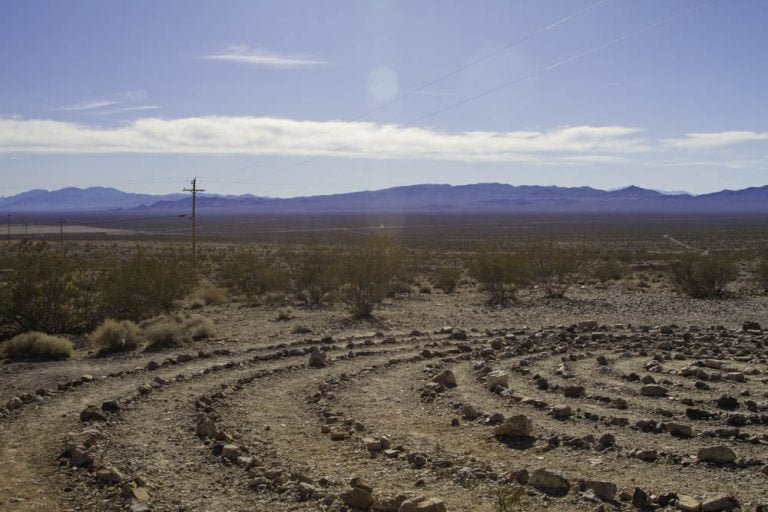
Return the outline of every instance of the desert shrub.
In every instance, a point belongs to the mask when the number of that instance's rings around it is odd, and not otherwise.
[[[277,310],[276,321],[288,321],[296,317],[293,308],[288,307],[284,307]]]
[[[593,269],[593,276],[603,283],[613,280],[618,280],[623,278],[627,272],[627,267],[619,258],[608,258],[607,259],[603,259],[596,262]]]
[[[288,277],[285,270],[275,262],[251,253],[240,253],[229,257],[221,264],[220,278],[223,285],[233,293],[243,295],[250,300],[264,293],[287,289]]]
[[[441,267],[434,270],[431,280],[434,286],[447,294],[452,293],[456,289],[462,274],[462,269],[456,268]]]
[[[470,276],[480,283],[481,290],[489,294],[489,303],[503,304],[516,298],[517,289],[528,282],[528,268],[526,259],[522,256],[500,247],[485,245],[481,245],[475,255],[468,260],[468,267]]]
[[[135,350],[139,345],[142,339],[141,331],[135,323],[131,321],[118,321],[111,319],[107,319],[90,334],[90,341],[100,348],[100,353],[104,354],[121,352]]]
[[[195,290],[190,296],[192,303],[201,303],[204,305],[222,304],[228,301],[229,297],[228,291],[226,289],[218,287],[203,287]]]
[[[197,315],[176,315],[172,316],[164,315],[140,323],[142,333],[149,343],[148,348],[154,350],[183,345],[194,340],[207,338],[213,335],[215,328],[211,319]]]
[[[75,257],[69,257],[52,250],[45,243],[24,241],[16,247],[16,252],[10,262],[12,270],[7,277],[5,285],[2,289],[2,295],[0,316],[10,332],[37,331],[48,333],[72,333],[81,332],[91,326],[97,318],[93,286],[94,274],[90,272],[86,261]]]
[[[187,339],[197,340],[209,338],[215,334],[215,325],[211,319],[200,315],[191,315],[182,318],[181,322]]]
[[[113,319],[139,321],[170,310],[177,300],[181,299],[194,288],[197,279],[191,265],[187,262],[174,257],[149,257],[138,255],[128,259],[111,262],[102,274],[99,280],[100,304],[102,315]]]
[[[343,256],[340,273],[342,282],[341,293],[343,299],[348,308],[355,316],[362,317],[369,316],[377,305],[388,295],[393,280],[399,271],[403,258],[403,251],[398,245],[388,238],[381,236],[372,236],[363,243],[349,248],[348,252]]]
[[[542,288],[547,298],[562,298],[575,279],[581,267],[581,259],[573,250],[554,244],[533,245],[528,251],[528,264],[531,281]]]
[[[7,358],[15,360],[22,359],[26,359],[42,361],[67,359],[71,357],[73,353],[73,345],[68,339],[34,331],[17,335],[5,343],[2,347],[2,355]]]
[[[522,499],[525,494],[523,487],[519,487],[514,489],[501,488],[496,491],[494,512],[512,512],[524,509],[521,507],[523,506]]]
[[[733,258],[727,255],[705,254],[689,254],[672,263],[671,268],[672,280],[675,286],[682,292],[694,298],[714,298],[722,296],[727,285],[738,277],[736,264]]]
[[[312,243],[307,246],[305,250],[288,255],[287,261],[293,289],[297,296],[312,305],[319,305],[338,287],[338,253],[328,248],[324,248],[316,243]]]
[[[755,279],[756,283],[760,290],[764,292],[768,292],[768,251],[758,258],[755,275]]]

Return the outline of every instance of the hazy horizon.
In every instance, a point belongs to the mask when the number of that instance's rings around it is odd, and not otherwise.
[[[119,5],[90,0],[65,4],[50,1],[9,3],[0,22],[2,32],[0,94],[0,197],[38,188],[108,186],[131,192],[159,194],[179,192],[194,175],[210,193],[289,197],[369,190],[425,183],[465,184],[495,182],[523,185],[587,186],[607,190],[634,185],[653,190],[683,190],[695,194],[765,185],[768,169],[765,85],[768,73],[762,65],[768,51],[762,4],[756,0],[737,2],[692,1],[557,0],[468,4],[378,0],[319,3],[305,1],[202,3],[138,1]]]

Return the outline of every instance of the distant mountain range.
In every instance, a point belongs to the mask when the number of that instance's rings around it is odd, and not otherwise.
[[[456,186],[435,184],[404,186],[372,191],[289,198],[272,198],[249,195],[234,196],[202,195],[198,197],[198,209],[209,214],[360,212],[403,212],[575,213],[768,213],[768,186],[748,188],[734,191],[728,190],[702,195],[663,192],[632,186],[617,190],[605,191],[588,187],[518,186],[494,183]],[[117,210],[138,214],[145,212],[189,212],[192,198],[187,194],[152,195],[128,193],[112,188],[93,187],[89,188],[67,188],[54,191],[33,190],[13,196],[0,198],[0,212],[58,213],[63,212],[91,212]]]

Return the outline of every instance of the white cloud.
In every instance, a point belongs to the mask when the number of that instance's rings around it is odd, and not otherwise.
[[[718,148],[747,142],[760,141],[768,141],[768,132],[740,131],[725,131],[721,132],[687,133],[683,138],[672,138],[662,139],[661,143],[667,147],[685,149],[697,149]]]
[[[195,154],[270,154],[286,156],[319,156],[376,159],[420,159],[466,161],[535,162],[544,159],[580,155],[612,155],[636,153],[648,150],[646,143],[637,137],[639,129],[616,126],[570,126],[541,131],[483,132],[446,132],[422,128],[368,122],[308,121],[261,117],[193,117],[177,119],[142,118],[118,128],[104,128],[51,120],[0,119],[0,153],[172,153]]]
[[[85,101],[70,105],[63,106],[58,108],[57,110],[64,111],[85,111],[99,109],[119,104],[121,103],[120,101],[108,100],[92,100],[90,101]]]
[[[224,52],[217,54],[203,56],[203,59],[228,61],[244,63],[268,67],[287,69],[324,65],[328,63],[312,57],[306,56],[282,55],[248,47],[244,45],[229,46]]]

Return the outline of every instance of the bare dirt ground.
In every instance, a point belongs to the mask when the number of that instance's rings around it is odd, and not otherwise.
[[[383,304],[375,322],[351,321],[341,306],[298,310],[292,321],[276,321],[274,309],[235,303],[204,307],[202,313],[216,321],[217,337],[181,350],[99,358],[79,350],[76,360],[52,363],[17,363],[0,365],[0,403],[22,402],[0,417],[0,511],[89,511],[152,510],[160,511],[348,510],[342,496],[355,476],[370,484],[382,510],[388,498],[404,495],[439,497],[450,511],[499,511],[498,492],[527,483],[519,510],[602,510],[643,508],[641,489],[648,494],[648,505],[679,508],[671,493],[706,500],[722,493],[739,501],[744,511],[768,503],[768,332],[741,329],[744,322],[766,320],[768,298],[742,295],[718,301],[686,299],[664,288],[638,289],[617,286],[587,285],[574,288],[567,300],[543,300],[533,293],[511,308],[488,308],[482,295],[466,285],[453,295],[412,293]],[[73,459],[61,456],[67,433],[95,429],[88,452],[102,472],[70,467]],[[522,414],[532,421],[528,437],[495,436],[500,420]],[[83,408],[117,400],[118,412],[105,412],[103,421],[80,421]],[[438,386],[431,378],[447,368],[455,375],[456,387]],[[504,371],[509,385],[488,390],[488,372]],[[567,484],[552,476],[543,490],[533,475],[542,468],[566,478]],[[722,462],[705,462],[700,449],[721,445]],[[327,354],[326,364],[314,368],[308,364],[312,348]],[[196,430],[203,419],[212,419],[214,438],[199,435]],[[642,390],[655,382],[664,396],[646,396]],[[310,332],[295,335],[297,325]]]
[[[463,282],[454,294],[420,292],[419,283],[378,307],[374,320],[351,320],[342,305],[313,308],[294,305],[295,318],[278,322],[276,308],[232,301],[195,310],[216,322],[216,337],[167,351],[97,357],[93,349],[81,344],[72,361],[0,364],[0,511],[348,511],[353,509],[382,511],[643,510],[765,510],[768,505],[768,296],[757,293],[750,279],[749,259],[768,242],[765,219],[500,218],[485,217],[393,219],[321,216],[203,220],[202,256],[213,259],[244,249],[273,250],[304,243],[328,229],[367,232],[375,225],[399,226],[391,231],[410,251],[419,273],[428,274],[431,266],[461,266],[461,258],[483,241],[500,239],[524,245],[534,232],[601,257],[627,258],[630,267],[624,279],[604,283],[588,278],[570,288],[567,299],[546,300],[540,290],[526,290],[510,308],[490,307],[474,284]],[[719,300],[690,299],[672,290],[664,273],[669,261],[694,248],[698,251],[728,251],[744,255],[740,280]],[[186,238],[84,236],[76,248],[83,253],[148,254],[187,251]],[[88,217],[72,223],[147,232],[174,233],[180,220]],[[435,497],[445,504],[402,509],[405,497]],[[522,489],[520,500],[506,499]]]

